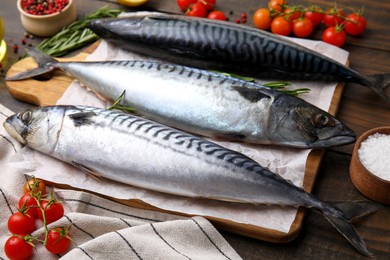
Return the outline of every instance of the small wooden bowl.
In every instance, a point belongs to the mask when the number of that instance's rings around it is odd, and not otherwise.
[[[28,32],[37,36],[46,37],[51,36],[55,34],[61,30],[64,26],[68,25],[73,22],[77,19],[77,11],[75,6],[73,0],[69,0],[69,4],[63,9],[59,12],[51,14],[45,15],[34,15],[26,13],[21,7],[21,0],[17,0],[17,7],[20,13],[21,21],[23,26]]]
[[[385,134],[390,135],[390,126],[385,126],[372,129],[362,134],[355,143],[352,155],[350,166],[350,175],[352,182],[355,186],[362,194],[371,199],[375,201],[390,205],[390,181],[385,180],[375,175],[365,168],[361,162],[358,155],[358,151],[362,142],[367,139],[367,137],[377,133]]]

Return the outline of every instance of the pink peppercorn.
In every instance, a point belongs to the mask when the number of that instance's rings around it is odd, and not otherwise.
[[[69,4],[69,0],[22,0],[21,3],[21,8],[27,13],[34,15],[46,15],[54,13],[59,12]]]

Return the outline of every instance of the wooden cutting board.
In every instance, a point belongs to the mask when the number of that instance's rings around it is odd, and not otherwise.
[[[63,72],[59,71],[55,71],[52,78],[48,80],[29,79],[21,81],[7,81],[6,84],[11,94],[17,99],[37,105],[54,105],[74,79]],[[292,240],[298,235],[301,228],[305,212],[305,208],[300,208],[292,224],[288,233],[286,233],[253,225],[237,223],[229,220],[205,216],[209,220],[213,223],[216,228],[254,238],[271,242],[280,243],[288,242]],[[312,150],[309,155],[306,165],[303,187],[307,192],[311,192],[323,155],[324,150]],[[186,216],[188,215],[178,212],[171,212],[157,208],[139,200],[121,200],[109,197],[109,199],[128,205],[144,209],[154,210],[181,215]],[[14,64],[7,72],[7,76],[36,67],[36,63],[30,58],[25,58]],[[332,98],[329,114],[335,115],[338,108],[344,86],[344,83],[339,83]],[[68,58],[59,58],[60,61],[84,61],[88,55],[94,51],[98,44],[96,43],[75,56]],[[52,183],[54,185],[63,188],[73,188],[62,184]]]

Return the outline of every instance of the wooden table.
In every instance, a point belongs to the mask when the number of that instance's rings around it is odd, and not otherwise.
[[[364,257],[351,247],[334,229],[325,219],[315,212],[308,211],[300,235],[292,242],[285,244],[273,244],[222,231],[222,234],[237,252],[245,259],[363,259]],[[369,1],[359,0],[340,0],[336,2],[339,7],[357,9],[364,5],[364,13],[368,21],[368,28],[363,37],[348,38],[347,43],[343,48],[350,52],[350,66],[364,74],[385,73],[390,73],[390,2],[383,0],[373,0]],[[341,102],[337,117],[354,130],[359,137],[366,130],[376,127],[390,124],[390,103],[384,101],[368,89],[356,84],[347,84]],[[349,145],[326,150],[316,182],[313,193],[323,200],[327,201],[354,200],[362,200],[366,198],[358,192],[351,182],[349,176],[349,165],[351,157],[352,145]],[[9,49],[0,69],[0,103],[16,111],[30,107],[32,105],[18,101],[11,96],[5,87],[4,76],[6,71],[24,52],[21,41],[24,37],[24,32],[14,0],[1,0],[0,15],[3,19],[6,27],[5,39]],[[357,222],[355,225],[378,260],[390,257],[390,207],[386,205],[384,209]],[[252,26],[252,16],[256,9],[267,5],[267,0],[219,0],[216,7],[225,12],[229,17],[230,21],[235,21],[244,11],[248,16],[248,26]],[[76,2],[80,18],[104,5],[126,9],[116,4],[114,0],[85,0]],[[150,0],[148,4],[138,9],[143,10],[156,10],[180,13],[175,0]],[[333,3],[323,0],[298,0],[289,2],[305,5],[317,4],[325,8],[332,7]],[[318,29],[311,38],[316,39],[321,39],[322,29]],[[37,44],[41,39],[27,39],[27,44]],[[18,53],[14,53],[12,47],[16,43],[19,47]]]

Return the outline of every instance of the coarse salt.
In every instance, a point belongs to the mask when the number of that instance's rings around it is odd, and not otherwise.
[[[390,135],[378,133],[368,136],[368,138],[361,143],[358,151],[358,155],[361,162],[367,170],[374,174],[378,177],[385,180],[390,181]]]

